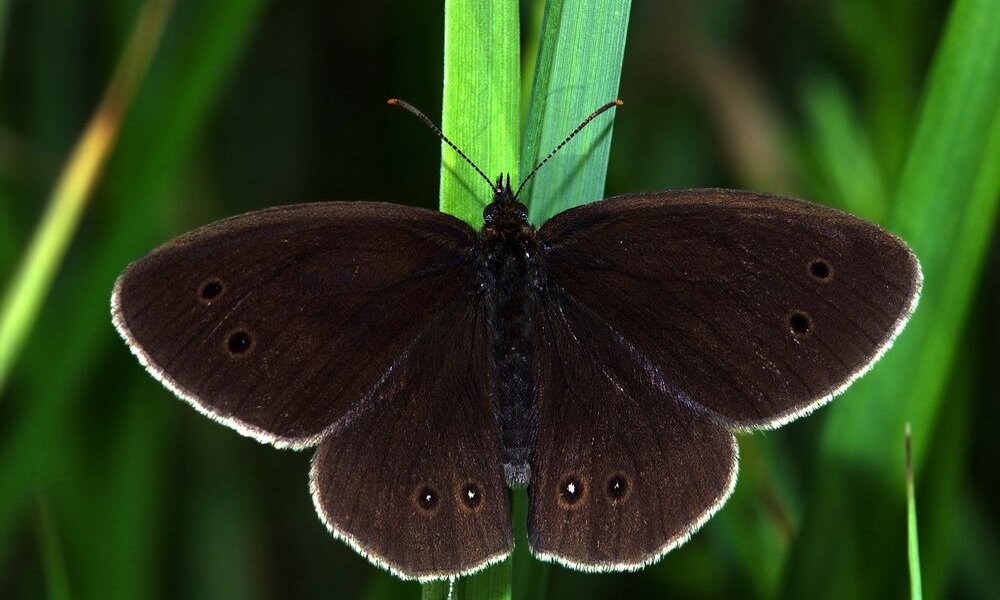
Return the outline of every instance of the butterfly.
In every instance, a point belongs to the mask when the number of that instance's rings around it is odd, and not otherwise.
[[[203,414],[245,435],[280,448],[315,448],[309,483],[317,512],[329,530],[373,563],[403,578],[429,580],[462,576],[507,558],[514,544],[507,488],[527,486],[529,547],[538,558],[589,571],[628,571],[650,564],[685,541],[725,503],[737,481],[738,448],[734,432],[778,427],[823,405],[867,371],[890,346],[916,306],[922,280],[918,259],[903,241],[875,225],[836,210],[796,199],[742,191],[703,189],[628,194],[566,210],[535,228],[507,178],[490,179],[420,112],[402,101],[390,101],[418,115],[492,186],[481,230],[441,212],[382,203],[338,202],[283,206],[228,218],[182,235],[128,266],[115,285],[111,303],[114,325],[143,366],[160,382]],[[572,135],[617,100],[594,112]]]

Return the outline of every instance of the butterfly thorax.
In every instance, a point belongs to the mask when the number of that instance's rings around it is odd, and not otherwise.
[[[512,486],[526,486],[530,475],[528,461],[537,430],[538,412],[534,402],[532,320],[539,282],[537,263],[538,245],[536,229],[528,223],[525,206],[515,199],[509,184],[498,177],[493,200],[484,211],[485,224],[480,233],[480,260],[478,275],[485,300],[492,352],[493,410],[498,423],[507,483]]]

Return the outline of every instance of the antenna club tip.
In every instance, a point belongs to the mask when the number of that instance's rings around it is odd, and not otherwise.
[[[398,98],[389,98],[386,103],[389,105],[396,105],[400,102]]]
[[[623,106],[624,102],[620,99],[616,99],[613,103],[617,106]]]

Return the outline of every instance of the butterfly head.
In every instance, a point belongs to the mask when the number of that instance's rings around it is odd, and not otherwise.
[[[511,186],[509,174],[500,174],[491,185],[493,192],[493,198],[491,203],[487,205],[483,212],[484,221],[486,225],[494,225],[503,222],[513,222],[518,224],[527,223],[527,209],[525,205],[517,200]]]

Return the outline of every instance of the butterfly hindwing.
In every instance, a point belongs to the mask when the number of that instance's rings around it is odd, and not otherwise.
[[[301,447],[315,444],[332,424],[355,408],[422,329],[467,287],[473,265],[469,255],[476,236],[467,225],[443,213],[388,204],[339,202],[289,206],[245,214],[203,227],[171,241],[130,266],[117,282],[112,300],[115,326],[150,372],[196,408],[246,435],[279,446]]]
[[[583,570],[631,570],[644,566],[687,539],[728,497],[736,481],[737,451],[732,432],[709,417],[690,408],[651,374],[639,355],[600,318],[558,288],[551,288],[545,296],[536,321],[539,424],[537,444],[532,458],[528,531],[532,550],[537,556]]]
[[[875,225],[835,210],[793,199],[727,190],[689,190],[623,196],[575,208],[555,216],[539,230],[546,276],[553,284],[597,315],[626,340],[678,397],[737,428],[774,427],[793,419],[830,399],[866,370],[886,350],[915,307],[921,281],[919,263],[904,243]]]
[[[372,561],[408,579],[440,579],[468,573],[503,559],[513,548],[509,504],[503,473],[496,425],[491,408],[491,393],[487,332],[480,298],[462,297],[432,322],[403,354],[400,361],[373,390],[365,405],[371,408],[349,418],[321,443],[312,462],[311,485],[316,508],[331,531],[351,544]]]

